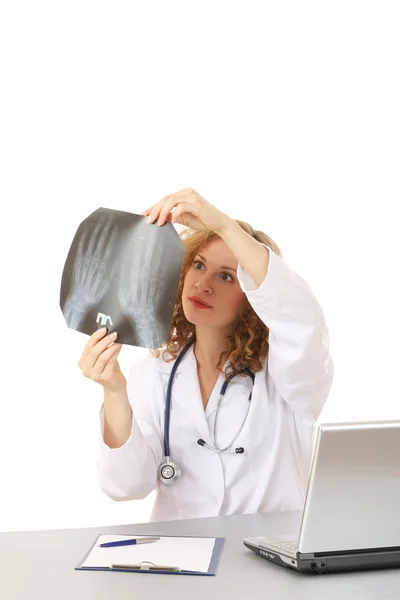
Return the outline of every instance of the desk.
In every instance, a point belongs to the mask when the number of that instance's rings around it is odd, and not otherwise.
[[[271,600],[400,600],[400,569],[339,574],[305,575],[273,564],[257,556],[243,545],[242,538],[248,536],[290,534],[299,530],[301,514],[297,512],[288,512],[174,521],[120,526],[28,532],[0,533],[0,597],[6,600],[26,600],[30,598],[44,600],[134,600],[179,600],[184,597],[193,600],[234,600],[254,597]],[[74,571],[74,569],[98,535],[103,533],[182,535],[225,537],[226,541],[216,576],[212,577],[125,573]]]

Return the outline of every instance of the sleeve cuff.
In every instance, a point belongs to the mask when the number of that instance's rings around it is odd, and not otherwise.
[[[267,274],[262,284],[258,287],[248,272],[244,269],[240,263],[238,264],[237,273],[238,280],[242,290],[250,298],[253,296],[255,300],[259,297],[265,299],[275,299],[287,296],[288,286],[295,286],[297,290],[302,289],[309,294],[311,291],[307,282],[299,275],[290,269],[283,260],[266,245],[262,243],[269,251],[269,262]]]
[[[266,245],[262,244],[269,252],[269,262],[268,271],[266,276],[262,284],[258,288],[257,286],[252,278],[239,262],[237,270],[237,274],[238,280],[242,290],[247,294],[258,291],[263,289],[265,294],[265,287],[267,287],[267,283],[271,277],[270,273],[274,268],[274,264],[275,260],[280,258]]]

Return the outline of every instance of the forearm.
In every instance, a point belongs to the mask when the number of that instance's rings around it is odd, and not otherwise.
[[[139,403],[139,407],[134,405],[135,414],[140,413],[142,417],[136,419],[130,405],[127,393],[115,395],[105,392],[103,408],[100,412],[103,432],[98,463],[98,475],[101,489],[111,498],[116,501],[124,501],[142,499],[155,489],[157,482],[157,469],[162,457],[162,447],[156,431],[148,421],[148,415],[144,416]],[[140,390],[137,390],[140,398]],[[144,409],[148,408],[145,403]]]
[[[268,273],[269,259],[269,250],[248,234],[232,219],[228,217],[223,226],[217,233],[226,243],[235,255],[241,265],[251,277],[258,287],[263,283]]]
[[[104,390],[104,443],[111,448],[118,448],[124,445],[129,438],[131,433],[133,416],[126,389],[117,393]]]

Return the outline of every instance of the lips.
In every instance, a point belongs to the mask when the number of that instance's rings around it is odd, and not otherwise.
[[[211,306],[206,303],[199,298],[194,296],[190,297],[189,296],[189,300],[192,304],[192,305],[198,308],[203,308],[203,309],[207,308],[211,308]]]

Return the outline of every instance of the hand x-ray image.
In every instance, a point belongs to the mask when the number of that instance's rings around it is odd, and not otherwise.
[[[169,335],[184,255],[184,246],[172,224],[168,222],[161,227],[147,224],[145,216],[106,208],[99,208],[87,217],[80,225],[73,239],[62,274],[60,297],[60,306],[68,326],[72,329],[90,335],[105,325],[110,332],[118,331],[118,343],[154,349],[164,343]]]

